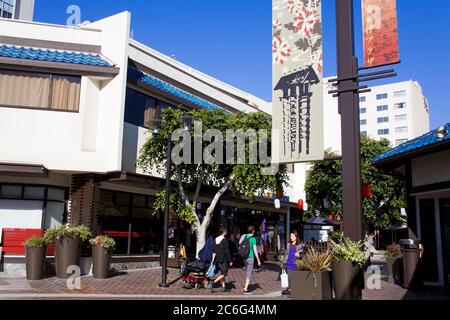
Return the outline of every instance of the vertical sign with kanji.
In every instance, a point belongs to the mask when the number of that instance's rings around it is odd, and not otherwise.
[[[273,122],[274,136],[272,140],[273,160],[278,163],[292,163],[322,160],[324,156],[323,127],[323,89],[322,44],[322,23],[321,6],[322,0],[273,0],[273,40],[272,44],[273,62]]]
[[[399,56],[397,15],[396,0],[362,0],[363,25],[364,45],[364,63],[365,67],[376,67],[400,62]]]

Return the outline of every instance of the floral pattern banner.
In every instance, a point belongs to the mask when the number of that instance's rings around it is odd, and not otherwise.
[[[273,65],[273,122],[274,136],[272,148],[272,156],[278,156],[277,163],[295,163],[322,160],[324,156],[323,129],[323,65],[321,0],[273,0],[273,39],[272,43]]]

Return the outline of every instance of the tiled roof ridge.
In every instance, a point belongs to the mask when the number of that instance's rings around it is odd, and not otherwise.
[[[450,123],[447,123],[420,136],[412,140],[410,140],[377,156],[378,157],[373,158],[373,162],[377,163],[378,162],[392,158],[406,153],[423,149],[434,145],[444,141],[450,141]],[[443,126],[447,132],[447,135],[443,138],[438,138],[437,136],[438,130]]]
[[[175,86],[155,77],[144,72],[134,66],[130,65],[128,67],[128,72],[131,76],[137,80],[149,85],[160,90],[193,104],[206,109],[215,110],[223,110],[224,108],[218,106],[201,98],[183,90]]]
[[[36,60],[54,62],[70,63],[88,65],[111,67],[115,64],[100,53],[87,52],[68,50],[34,47],[19,45],[14,45],[2,43],[0,41],[0,57],[13,58],[32,60]]]

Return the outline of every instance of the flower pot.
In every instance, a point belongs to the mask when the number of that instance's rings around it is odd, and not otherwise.
[[[401,284],[401,275],[402,263],[400,258],[386,258],[388,271],[388,278],[389,276],[388,282],[397,284]]]
[[[46,252],[47,248],[46,246],[37,247],[31,246],[26,246],[26,276],[27,280],[38,280],[42,279],[44,268],[46,256]]]
[[[348,261],[344,262],[340,262],[332,261],[332,272],[333,286],[336,300],[362,300],[362,290],[364,282],[364,277],[362,269],[359,265],[356,265]]]
[[[79,238],[64,237],[60,239],[55,239],[55,260],[56,276],[57,278],[66,279],[73,274],[73,269],[68,270],[69,267],[74,266],[79,267],[80,261],[81,250],[82,240]]]
[[[97,278],[104,279],[109,277],[110,264],[111,260],[112,253],[104,248],[100,245],[93,245],[92,247],[93,263],[93,274],[94,278]]]
[[[289,277],[291,296],[292,300],[332,300],[331,277],[331,272],[313,273],[309,271],[288,271]]]

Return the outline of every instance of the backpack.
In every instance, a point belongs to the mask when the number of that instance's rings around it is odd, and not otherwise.
[[[239,247],[239,254],[242,259],[248,259],[250,252],[250,238],[246,236],[240,244]]]

